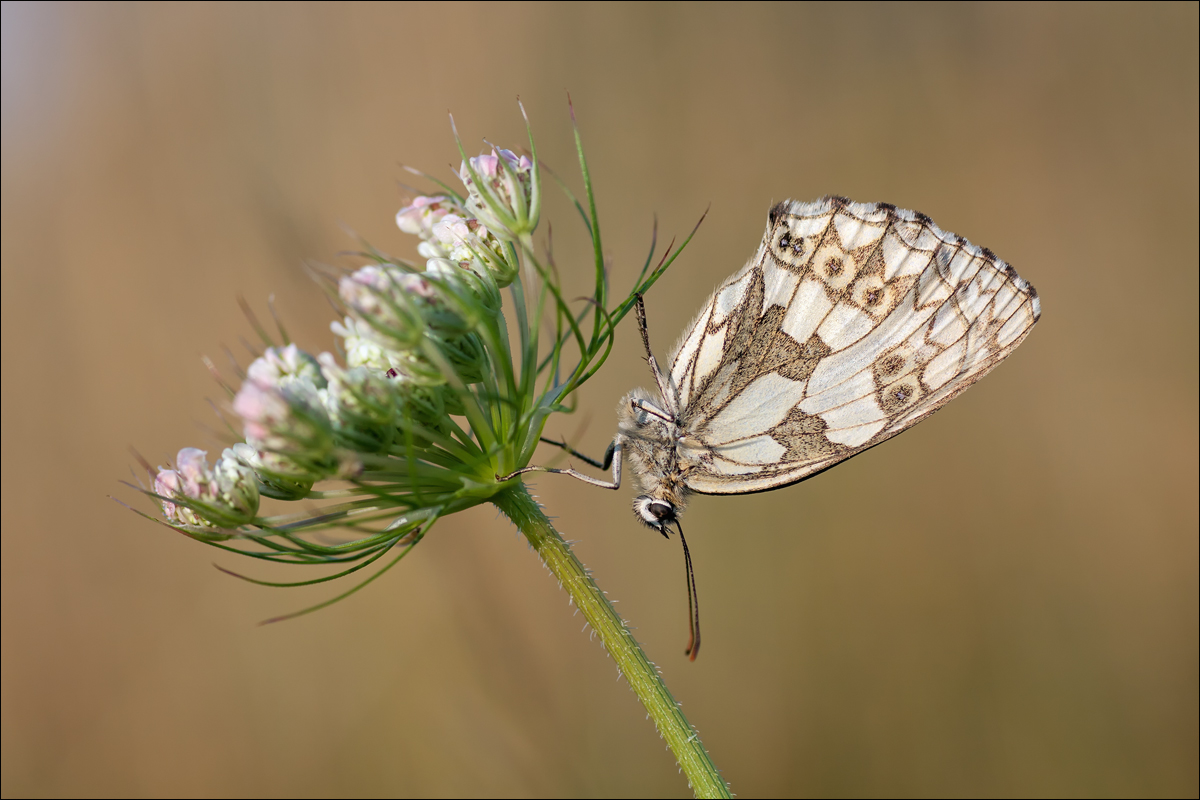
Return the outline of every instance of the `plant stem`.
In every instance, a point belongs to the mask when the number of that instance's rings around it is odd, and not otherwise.
[[[691,726],[659,674],[612,605],[522,484],[515,484],[492,497],[492,502],[514,522],[572,598],[647,711],[687,777],[696,797],[711,798],[728,798],[732,796],[727,785],[706,752],[695,729]]]

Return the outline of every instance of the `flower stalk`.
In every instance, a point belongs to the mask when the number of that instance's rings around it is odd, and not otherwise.
[[[696,798],[727,798],[732,796],[727,785],[704,748],[697,732],[687,719],[658,672],[613,606],[522,484],[515,485],[494,496],[492,502],[515,524],[570,596],[645,708],[685,774]]]

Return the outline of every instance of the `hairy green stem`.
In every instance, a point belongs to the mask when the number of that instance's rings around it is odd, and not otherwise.
[[[706,752],[695,729],[691,726],[667,687],[657,669],[649,660],[607,598],[522,484],[514,484],[493,497],[492,502],[514,522],[572,598],[647,711],[676,758],[697,798],[727,798],[732,796],[727,785]]]

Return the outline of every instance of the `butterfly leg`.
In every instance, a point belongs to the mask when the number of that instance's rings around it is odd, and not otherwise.
[[[554,440],[544,437],[540,437],[540,441],[559,447],[563,449],[570,454],[601,470],[608,470],[611,464],[615,450],[615,443],[611,443],[605,452],[603,461],[596,460],[572,448],[563,441]]]
[[[571,469],[560,469],[535,466],[527,467],[504,476],[497,476],[497,481],[504,482],[522,474],[536,472],[543,472],[568,475],[591,485],[614,490],[620,488],[622,464],[621,452],[622,446],[621,438],[619,435],[610,445],[605,454],[604,462],[600,464],[577,453],[570,448],[562,445],[567,450],[600,468],[605,469],[611,465],[612,471],[612,478],[611,482],[589,476]]]

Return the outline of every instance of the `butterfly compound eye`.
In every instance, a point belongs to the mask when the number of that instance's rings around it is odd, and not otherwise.
[[[652,502],[647,509],[649,514],[659,521],[667,521],[674,518],[674,508],[669,504],[661,502]]]
[[[643,495],[635,499],[635,510],[640,519],[646,524],[662,533],[666,524],[672,522],[676,519],[676,509],[671,503]]]

